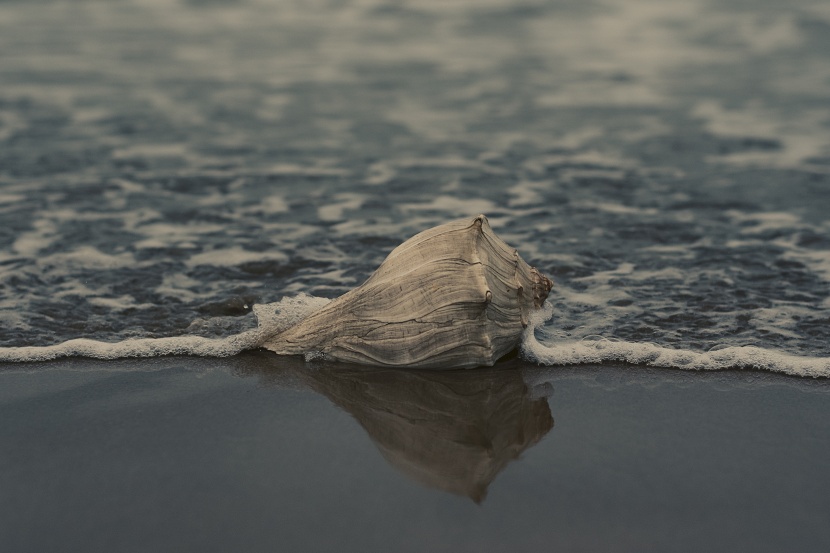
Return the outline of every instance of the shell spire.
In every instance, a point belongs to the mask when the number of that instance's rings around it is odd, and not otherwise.
[[[500,358],[517,347],[530,312],[541,307],[552,287],[551,280],[527,264],[516,251],[494,234],[484,214],[447,223],[419,233],[395,248],[364,284],[333,301],[295,326],[265,340],[263,346],[279,354],[291,355],[319,352],[335,360],[370,365],[421,368],[467,368],[492,365]]]

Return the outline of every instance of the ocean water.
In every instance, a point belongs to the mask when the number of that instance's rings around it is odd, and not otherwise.
[[[360,284],[396,245],[420,230],[464,216],[486,213],[497,233],[555,281],[551,316],[525,348],[530,358],[551,364],[619,360],[701,368],[751,366],[810,376],[830,376],[830,58],[830,13],[825,2],[708,1],[544,2],[225,1],[125,0],[113,2],[2,2],[0,10],[0,347],[0,359],[15,360],[92,352],[90,344],[49,351],[16,349],[57,345],[75,339],[105,341],[192,336],[227,338],[255,327],[254,308],[303,294],[331,299]],[[181,343],[142,351],[196,351]]]

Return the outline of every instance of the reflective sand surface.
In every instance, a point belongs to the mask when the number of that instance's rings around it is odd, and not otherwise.
[[[498,551],[509,550],[674,551],[823,551],[830,543],[826,520],[830,488],[825,474],[830,415],[826,384],[760,373],[693,373],[613,366],[555,370],[527,367],[512,361],[497,370],[438,373],[319,367],[310,370],[302,360],[277,360],[269,354],[247,354],[227,360],[166,359],[106,362],[71,361],[0,373],[0,441],[15,445],[1,454],[0,541],[11,551],[80,550],[226,551],[230,549],[344,551]]]

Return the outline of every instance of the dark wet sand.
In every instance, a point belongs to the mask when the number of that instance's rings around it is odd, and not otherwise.
[[[540,370],[513,360],[495,370],[443,373],[368,370],[343,367],[307,367],[300,361],[253,353],[226,360],[175,358],[105,362],[82,360],[0,368],[0,550],[5,551],[637,551],[830,551],[830,493],[830,383],[749,372],[691,373],[614,366]]]

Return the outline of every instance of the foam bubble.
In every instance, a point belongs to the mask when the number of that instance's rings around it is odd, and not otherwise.
[[[253,311],[257,318],[258,326],[265,336],[270,336],[293,326],[328,304],[331,300],[301,293],[296,296],[284,298],[278,302],[253,306]]]
[[[725,347],[704,352],[698,352],[668,348],[649,343],[638,343],[612,340],[598,336],[592,336],[579,341],[562,342],[553,344],[539,341],[535,332],[553,315],[553,305],[546,301],[545,307],[533,314],[522,339],[521,351],[524,358],[547,366],[585,364],[597,364],[605,362],[619,362],[664,368],[700,370],[741,369],[747,368],[763,370],[804,377],[830,378],[830,358],[814,358],[791,355],[786,353],[752,346]]]

